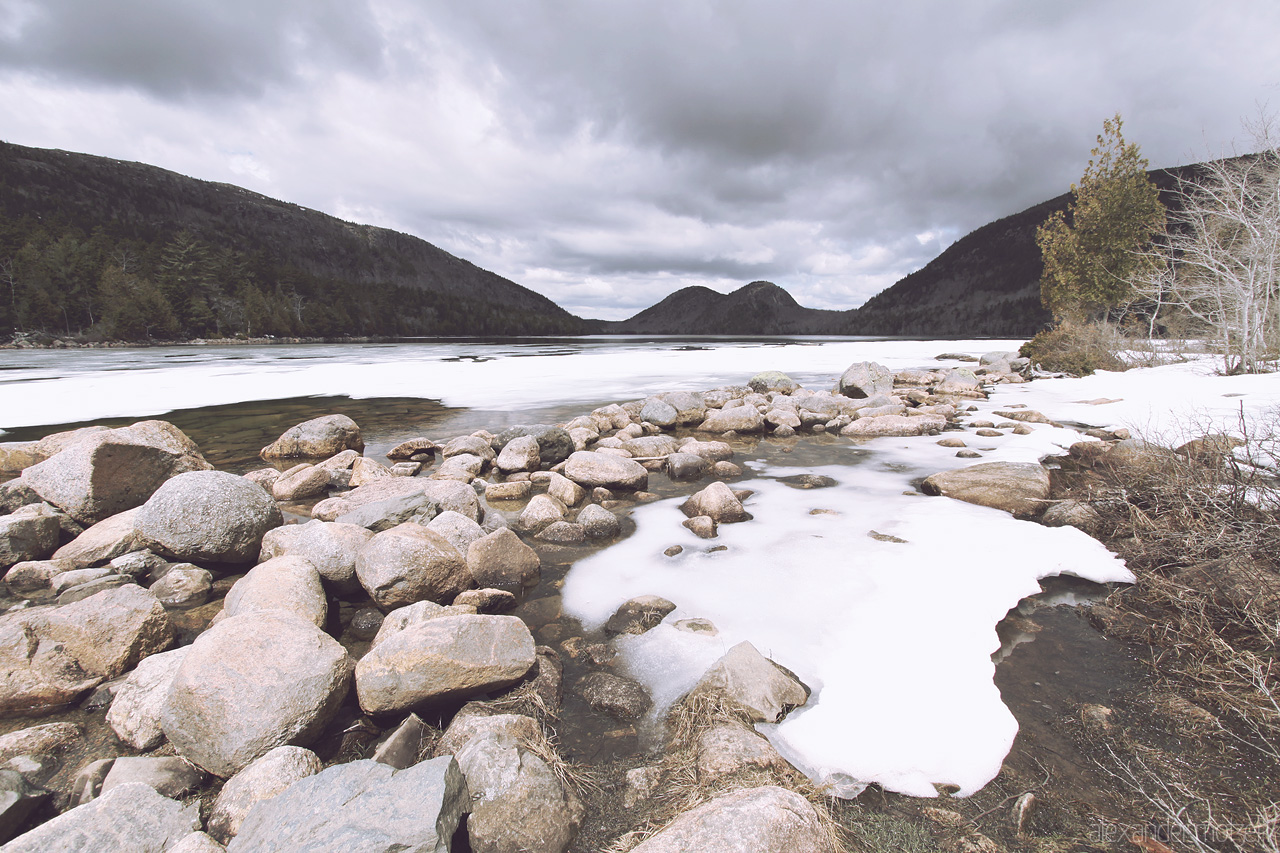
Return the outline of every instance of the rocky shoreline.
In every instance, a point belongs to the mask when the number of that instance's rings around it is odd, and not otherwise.
[[[6,341],[0,341],[0,349],[108,349],[179,346],[259,346],[334,343],[358,344],[394,342],[401,339],[376,336],[347,336],[336,338],[298,337],[238,337],[202,338],[178,340],[145,340],[137,341],[84,339],[74,336],[59,336],[44,332],[40,333],[17,333]]]
[[[212,470],[195,444],[166,421],[146,421],[116,430],[94,427],[0,447],[0,469],[21,474],[0,487],[0,567],[16,604],[0,618],[0,714],[11,719],[76,713],[92,722],[57,721],[0,734],[0,782],[9,793],[0,821],[4,850],[70,850],[87,837],[101,850],[570,850],[586,816],[581,787],[548,738],[567,696],[626,724],[647,714],[652,701],[640,684],[610,671],[610,636],[648,631],[676,606],[653,596],[624,603],[598,639],[545,635],[523,594],[540,580],[547,554],[611,543],[624,533],[628,507],[657,498],[650,479],[685,495],[685,526],[700,538],[715,539],[720,525],[750,521],[751,492],[728,485],[742,474],[733,447],[745,437],[829,435],[853,439],[931,435],[968,457],[959,431],[1024,432],[1045,417],[1024,408],[998,412],[1001,424],[965,421],[988,384],[1026,382],[1030,366],[1013,353],[991,353],[970,369],[890,371],[875,363],[852,364],[831,392],[806,390],[781,373],[760,373],[745,386],[665,394],[599,408],[562,424],[481,431],[440,443],[423,436],[392,449],[388,466],[365,456],[359,425],[339,414],[298,424],[261,452],[272,465],[241,476]],[[776,720],[808,699],[808,687],[744,641],[713,665],[682,705],[719,708],[714,724],[695,734],[697,774],[724,782],[717,793],[628,850],[830,850],[834,836],[794,771],[750,723]],[[928,477],[921,490],[1085,530],[1094,522],[1087,505],[1050,501],[1050,474],[1042,465],[988,461]],[[629,772],[621,796],[634,806],[669,784],[660,763]],[[90,727],[112,732],[108,758],[63,766]],[[597,666],[565,691],[565,667],[581,659]],[[1123,449],[1127,434],[1097,432],[1108,444]],[[681,630],[715,630],[690,618]],[[615,839],[641,826],[616,826]]]

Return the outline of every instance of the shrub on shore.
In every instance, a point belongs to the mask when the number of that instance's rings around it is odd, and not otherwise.
[[[1105,322],[1083,323],[1066,322],[1040,332],[1020,348],[1019,355],[1030,359],[1039,369],[1079,376],[1089,375],[1098,370],[1122,371],[1128,368],[1119,355],[1126,347],[1124,338],[1115,327]]]

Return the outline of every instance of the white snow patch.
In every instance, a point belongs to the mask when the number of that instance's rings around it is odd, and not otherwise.
[[[1177,444],[1208,431],[1240,433],[1242,410],[1248,422],[1280,411],[1280,373],[1228,376],[1214,374],[1219,364],[1208,357],[1189,362],[1152,368],[1139,368],[1119,373],[1101,371],[1087,378],[1039,379],[1027,384],[997,386],[989,401],[994,409],[1020,402],[1059,421],[1086,423],[1107,428],[1124,427],[1155,443]],[[1093,406],[1088,401],[1115,400]]]
[[[933,797],[935,783],[951,783],[969,795],[994,778],[1018,728],[994,686],[992,654],[1000,648],[994,626],[1023,598],[1040,591],[1039,578],[1065,573],[1100,582],[1132,582],[1132,575],[1100,543],[1073,528],[1046,528],[994,510],[945,499],[901,494],[910,478],[962,462],[931,439],[884,439],[871,443],[879,452],[860,465],[761,471],[770,478],[805,472],[826,474],[841,482],[836,488],[801,491],[763,477],[750,481],[752,522],[721,526],[718,540],[700,541],[682,528],[677,499],[637,508],[633,537],[573,567],[563,589],[564,610],[596,628],[625,600],[643,594],[662,595],[678,605],[661,627],[618,643],[626,668],[653,693],[658,714],[698,681],[707,667],[738,641],[749,640],[764,654],[797,673],[814,691],[809,704],[777,725],[761,727],[782,752],[817,781],[848,789],[841,781],[877,782],[894,791]],[[721,631],[713,638],[672,628],[675,620],[694,616],[710,619]],[[906,545],[869,538],[872,530],[907,540]],[[672,559],[662,553],[675,542],[686,550]],[[1012,455],[1034,455],[1026,445]],[[727,551],[708,552],[712,545],[727,545]]]

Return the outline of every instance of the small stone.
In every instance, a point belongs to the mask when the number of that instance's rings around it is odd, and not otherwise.
[[[544,528],[535,536],[538,540],[560,545],[573,545],[580,544],[585,541],[586,536],[584,528],[581,524],[565,521],[556,521]]]
[[[622,604],[607,621],[603,627],[606,632],[612,634],[643,634],[657,625],[677,607],[673,602],[659,596],[647,595],[633,598]]]
[[[711,475],[721,480],[730,479],[735,479],[741,477],[743,473],[742,468],[732,462],[724,461],[720,461],[713,464],[711,470]]]
[[[385,615],[379,610],[375,608],[362,608],[354,614],[348,627],[352,635],[357,639],[365,641],[371,640],[375,637],[385,620]]]
[[[673,557],[683,553],[683,546],[678,545],[674,545],[665,549],[663,553],[668,557]]]
[[[532,494],[532,484],[527,480],[520,480],[486,484],[484,493],[486,501],[525,500]]]
[[[681,524],[700,538],[705,539],[717,538],[717,524],[715,520],[709,516],[703,515],[688,519]]]
[[[625,720],[637,719],[645,714],[652,705],[652,700],[647,691],[638,682],[605,672],[595,672],[584,677],[578,686],[578,691],[592,708]]]
[[[576,521],[582,527],[587,538],[594,539],[602,539],[616,536],[621,530],[621,524],[616,515],[601,506],[590,504],[582,509],[578,514]]]

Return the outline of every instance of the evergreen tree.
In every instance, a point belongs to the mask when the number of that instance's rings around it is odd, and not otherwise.
[[[1043,303],[1059,323],[1105,318],[1110,310],[1127,302],[1132,294],[1131,281],[1144,275],[1152,262],[1145,254],[1155,236],[1165,231],[1165,212],[1156,187],[1147,177],[1148,161],[1140,155],[1137,144],[1124,142],[1121,118],[1118,114],[1105,122],[1080,183],[1071,187],[1073,198],[1066,213],[1057,210],[1037,229],[1036,240],[1045,260],[1040,289]]]

